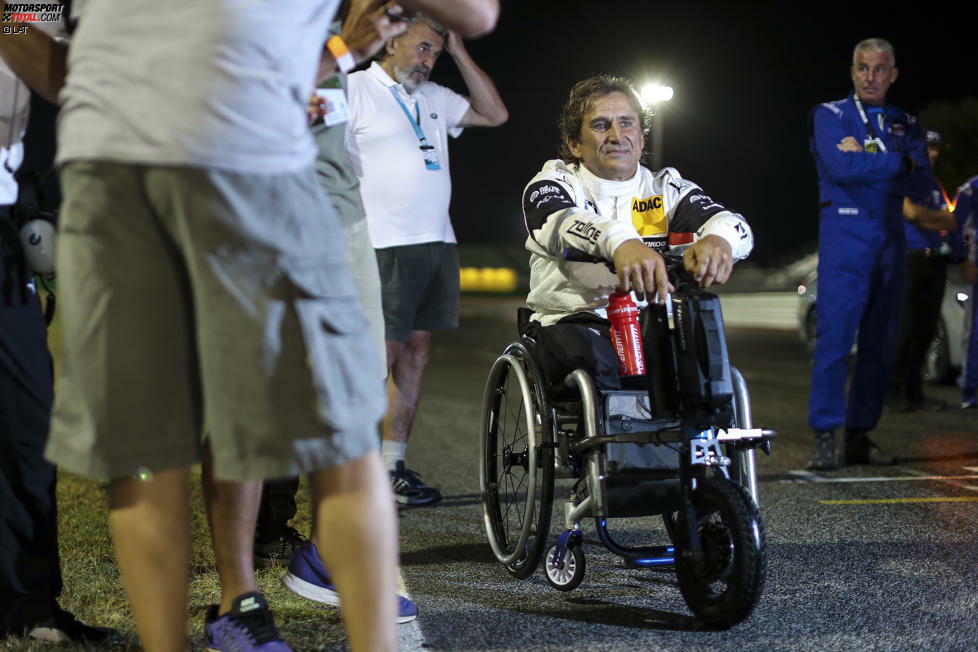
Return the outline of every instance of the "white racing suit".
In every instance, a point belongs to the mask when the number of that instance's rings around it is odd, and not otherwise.
[[[626,240],[640,238],[659,253],[680,245],[688,245],[707,235],[717,235],[730,243],[735,261],[745,258],[753,248],[753,233],[744,218],[711,199],[694,183],[685,179],[673,168],[665,168],[655,173],[640,165],[633,178],[623,181],[609,181],[595,176],[582,165],[565,163],[561,160],[549,160],[526,187],[523,196],[524,218],[529,235],[525,245],[530,252],[530,291],[526,302],[534,312],[530,319],[548,327],[572,313],[591,313],[603,319],[609,296],[618,284],[618,279],[603,262],[577,262],[564,259],[565,251],[576,250],[612,262],[614,251]]]

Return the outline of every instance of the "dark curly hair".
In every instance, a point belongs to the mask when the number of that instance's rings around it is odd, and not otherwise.
[[[584,117],[592,108],[596,100],[614,92],[621,92],[626,96],[639,117],[642,135],[646,137],[650,128],[652,112],[643,107],[638,95],[630,81],[624,77],[605,75],[599,75],[580,81],[573,86],[567,101],[563,107],[559,123],[561,137],[560,156],[565,162],[580,163],[580,158],[573,155],[568,144],[570,140],[580,141]]]

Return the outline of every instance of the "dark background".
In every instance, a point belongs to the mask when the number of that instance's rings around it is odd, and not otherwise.
[[[806,121],[816,103],[843,98],[851,89],[849,73],[853,46],[865,37],[880,36],[894,44],[899,75],[887,99],[916,115],[931,101],[955,102],[978,94],[972,45],[964,18],[914,5],[915,12],[898,11],[896,3],[865,3],[865,9],[846,8],[843,4],[669,2],[571,0],[559,2],[502,1],[501,20],[493,34],[467,43],[471,54],[494,80],[510,112],[510,120],[499,129],[469,129],[451,147],[454,188],[452,217],[460,244],[521,243],[525,237],[520,204],[522,189],[546,159],[556,157],[558,114],[572,84],[597,72],[629,76],[638,87],[661,76],[676,92],[663,111],[663,161],[703,187],[714,199],[745,215],[753,227],[757,243],[751,261],[765,265],[781,264],[814,249],[817,232],[817,198],[815,168],[808,150]],[[447,54],[437,64],[432,79],[461,91],[465,86]],[[978,173],[977,159],[968,174]]]
[[[509,110],[510,121],[496,129],[470,129],[450,145],[454,189],[451,213],[460,246],[499,245],[500,251],[518,249],[525,238],[520,202],[523,187],[547,159],[557,157],[559,112],[572,84],[592,74],[608,73],[629,76],[637,86],[659,79],[675,88],[675,97],[662,108],[664,162],[703,187],[713,198],[746,216],[755,231],[756,245],[750,261],[763,266],[781,265],[815,249],[817,233],[817,197],[814,165],[808,151],[807,116],[816,103],[843,98],[851,89],[849,70],[853,46],[864,37],[877,36],[888,39],[896,49],[899,76],[887,99],[908,111],[926,117],[928,107],[940,103],[936,122],[949,120],[967,102],[978,109],[972,31],[964,17],[919,2],[912,11],[899,11],[896,3],[866,3],[859,9],[836,3],[739,3],[564,0],[560,1],[502,0],[502,16],[494,33],[468,42],[469,52],[494,81]],[[955,174],[944,177],[940,163],[936,170],[952,195],[957,184],[978,171],[978,118],[965,120],[969,142],[954,142]],[[460,92],[466,91],[454,64],[446,54],[436,67],[431,78]],[[44,169],[53,144],[34,138],[23,170]],[[53,107],[35,100],[31,131],[49,130]],[[49,200],[58,196],[47,183]]]

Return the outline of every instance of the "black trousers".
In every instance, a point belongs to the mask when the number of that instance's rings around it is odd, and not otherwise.
[[[277,540],[297,511],[297,506],[295,497],[299,487],[299,477],[276,480],[264,481],[256,525],[255,538],[256,543],[265,543]]]
[[[28,287],[29,276],[16,232],[10,221],[8,207],[0,207],[0,250],[3,254],[0,269],[0,635],[19,633],[52,614],[62,587],[58,546],[56,498],[56,468],[42,457],[48,435],[53,396],[52,363],[46,340],[46,326],[37,296]]]
[[[940,313],[946,278],[946,262],[941,255],[928,255],[909,249],[907,256],[907,270],[901,321],[899,328],[892,381],[892,385],[910,401],[920,401],[923,397],[923,383],[921,375],[927,351],[935,333]]]
[[[542,326],[537,322],[528,322],[525,332],[536,340],[541,352],[538,362],[551,385],[558,383],[576,369],[584,369],[592,375],[596,388],[608,390],[621,389],[618,358],[609,336],[610,325],[608,321],[593,315],[582,313],[568,316],[551,326]]]

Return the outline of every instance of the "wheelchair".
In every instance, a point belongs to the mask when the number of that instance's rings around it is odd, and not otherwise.
[[[729,364],[719,298],[699,288],[682,267],[682,259],[668,256],[667,265],[676,291],[665,304],[651,304],[639,313],[647,368],[644,376],[622,376],[622,390],[597,390],[589,373],[577,368],[553,387],[546,381],[539,362],[540,344],[522,330],[520,339],[509,344],[491,367],[482,401],[480,480],[486,534],[495,559],[515,578],[529,578],[543,558],[547,583],[559,591],[571,591],[579,585],[585,575],[582,522],[593,517],[598,540],[629,567],[674,568],[684,600],[698,621],[724,629],[747,619],[760,599],[766,572],[765,532],[757,506],[756,448],[769,454],[774,431],[752,427],[749,394],[742,374]],[[609,531],[609,519],[661,515],[669,541],[666,545],[631,546],[615,541]],[[555,541],[549,539],[556,477],[572,481],[569,499],[562,505],[564,528]],[[530,311],[522,307],[519,312],[524,324]]]

